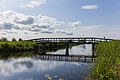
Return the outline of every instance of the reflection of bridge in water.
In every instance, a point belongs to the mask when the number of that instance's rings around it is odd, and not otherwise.
[[[42,44],[42,52],[46,55],[42,55],[37,58],[39,58],[45,60],[52,60],[67,61],[75,61],[80,62],[78,61],[85,62],[89,61],[87,62],[94,61],[95,54],[94,50],[95,52],[95,44],[98,44],[98,42],[108,42],[114,40],[112,39],[101,38],[87,37],[79,37],[77,38],[42,38],[27,40],[28,41],[37,42],[38,44]],[[78,55],[69,55],[69,44],[79,44],[77,45],[84,44],[91,44],[92,46],[92,54],[91,52],[92,56]],[[50,54],[46,54],[45,45],[48,44],[65,44],[66,46],[66,54],[65,55],[61,55],[55,54],[56,55]]]
[[[31,57],[33,58],[37,60],[37,59],[44,60],[57,61],[61,61],[74,62],[89,62],[87,63],[95,61],[96,59],[97,58],[89,56],[86,56],[82,55],[84,56],[80,55],[82,56],[78,55],[70,55],[68,56],[64,55],[60,55],[54,54],[56,55],[50,54],[46,54],[48,55],[38,55],[35,57]]]

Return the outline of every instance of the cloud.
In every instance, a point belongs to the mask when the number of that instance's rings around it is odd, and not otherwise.
[[[37,31],[36,33],[35,31],[34,35],[38,35]]]
[[[32,28],[47,28],[51,27],[47,24],[36,24],[32,25]]]
[[[65,34],[67,35],[73,35],[73,33],[72,32],[68,32],[68,33]]]
[[[82,6],[81,9],[91,10],[92,9],[96,9],[100,6],[96,5],[84,5],[86,6]]]
[[[15,30],[17,31],[18,29],[19,31],[24,30],[29,31],[34,33],[34,32],[47,34],[50,33],[50,34],[54,33],[58,26],[60,26],[64,25],[64,21],[60,21],[56,20],[57,19],[52,17],[39,15],[36,16],[26,15],[19,13],[13,11],[7,10],[8,11],[0,12],[0,30],[6,30],[7,33],[7,30],[12,30],[10,31]]]
[[[83,22],[77,21],[76,22],[72,22],[68,23],[68,26],[74,27],[78,26]]]
[[[66,31],[62,30],[56,30],[56,33],[59,34],[66,34]]]
[[[42,30],[40,29],[30,29],[30,31],[35,32],[40,32]]]
[[[21,13],[18,13],[13,11],[7,10],[8,11],[0,12],[0,33],[3,37],[4,35],[5,34],[1,34],[3,33],[7,34],[4,36],[9,37],[7,36],[12,36],[8,38],[12,39],[10,38],[13,36],[17,38],[19,36],[23,38],[26,38],[27,35],[27,38],[33,37],[37,37],[38,35],[42,35],[43,38],[45,36],[43,35],[50,36],[59,36],[57,35],[62,36],[67,36],[74,35],[73,30],[72,31],[68,31],[68,29],[62,28],[59,27],[67,25],[63,22],[65,21],[56,20],[58,19],[51,17],[47,16],[43,16],[39,14],[40,15],[33,16],[29,15],[25,15]],[[72,26],[76,26],[80,24],[80,22],[76,22],[78,21],[74,22],[73,22]]]
[[[79,27],[73,28],[76,30],[84,31],[88,31],[95,30],[102,27],[102,25],[90,25],[92,26],[87,26]]]
[[[13,26],[14,28],[14,24],[10,23],[7,23],[5,22],[0,24],[0,29],[8,29],[8,30],[12,28]]]
[[[75,34],[78,36],[88,36],[86,37],[91,36],[92,36],[96,34],[97,33],[101,32],[102,29],[104,29],[103,25],[91,25],[89,26],[85,26],[72,28],[71,27],[70,31],[74,31],[74,35]],[[99,35],[98,34],[98,36],[99,36]]]
[[[17,34],[17,32],[10,31],[6,31],[6,33],[11,34]]]
[[[44,30],[42,31],[41,32],[41,33],[52,34],[53,32],[54,31]]]
[[[28,32],[24,32],[24,34],[28,34]]]
[[[29,16],[29,17],[24,18],[16,17],[15,17],[14,21],[17,23],[26,25],[29,24],[33,24],[34,18]]]
[[[6,33],[1,33],[1,35],[6,35]]]
[[[55,31],[55,33],[65,35],[74,35],[73,32],[68,31],[70,32],[67,31],[58,29],[58,30]]]
[[[27,3],[23,4],[25,3],[20,4],[20,7],[24,8],[28,7],[29,8],[33,8],[37,6],[39,6],[46,3],[46,0],[37,0],[35,1],[31,1]]]

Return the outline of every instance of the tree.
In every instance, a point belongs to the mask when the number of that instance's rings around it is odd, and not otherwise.
[[[16,41],[16,39],[14,38],[12,38],[12,41]]]
[[[20,37],[19,40],[19,41],[23,41]]]
[[[9,40],[5,37],[1,37],[0,41],[7,41]]]

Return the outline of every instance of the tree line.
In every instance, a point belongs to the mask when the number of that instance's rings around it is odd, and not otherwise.
[[[10,41],[5,37],[1,37],[0,40],[1,41]],[[12,40],[13,41],[17,41],[17,39],[13,37]],[[23,41],[23,39],[19,38],[18,41]]]

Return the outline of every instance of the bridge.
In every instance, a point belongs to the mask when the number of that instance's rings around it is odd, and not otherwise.
[[[76,37],[72,38],[39,38],[35,39],[25,40],[28,41],[37,42],[38,44],[42,44],[42,50],[44,51],[42,51],[45,55],[46,56],[70,56],[69,53],[69,44],[79,44],[77,45],[84,44],[91,44],[92,46],[92,56],[88,56],[91,57],[95,57],[95,53],[94,52],[95,48],[95,44],[98,44],[98,42],[109,42],[113,40],[113,39],[100,38],[90,37]],[[66,46],[66,54],[64,55],[50,55],[46,54],[45,49],[45,45],[48,44],[65,44]],[[84,56],[85,61],[86,60],[86,56]],[[72,57],[77,57],[73,55],[72,55]],[[78,56],[81,57],[81,55]]]

